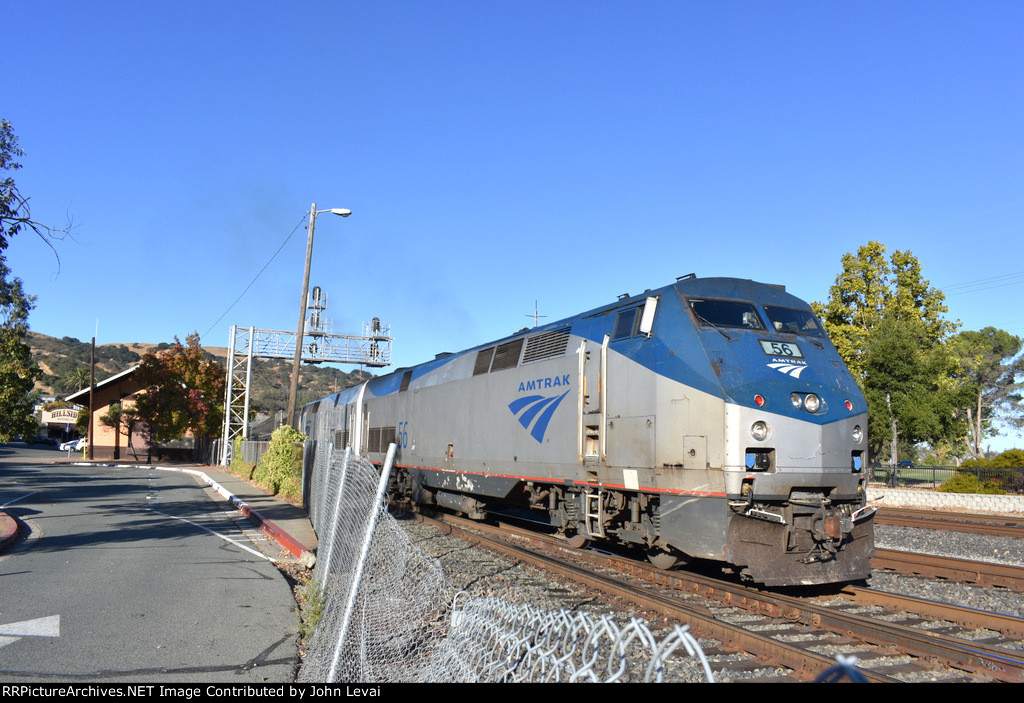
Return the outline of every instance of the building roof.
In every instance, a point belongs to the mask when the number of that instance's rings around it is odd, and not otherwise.
[[[93,389],[98,390],[106,386],[115,384],[131,376],[140,366],[136,365],[96,383]],[[91,388],[87,387],[65,397],[65,400],[69,402],[88,402],[88,396]]]

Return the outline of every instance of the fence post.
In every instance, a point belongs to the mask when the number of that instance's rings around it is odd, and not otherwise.
[[[370,515],[357,562],[342,621],[327,682],[334,682],[338,663],[347,635],[350,622],[361,583],[362,576],[377,521],[385,494],[397,446],[393,442],[389,447],[378,485],[376,498]]]
[[[327,552],[323,563],[323,568],[317,570],[324,573],[320,583],[325,584],[330,575],[333,548],[336,540],[335,535],[339,518],[340,506],[343,498],[351,453],[351,447],[347,447],[344,452],[342,463],[332,515],[329,521],[329,531],[326,537]],[[332,450],[328,464],[328,474],[333,466],[333,458],[334,454]],[[328,495],[329,480],[323,490],[324,497]],[[321,562],[318,558],[317,566],[321,566]]]

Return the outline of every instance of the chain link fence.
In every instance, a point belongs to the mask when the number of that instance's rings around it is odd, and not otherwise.
[[[299,681],[314,682],[463,682],[603,682],[714,681],[712,671],[696,639],[683,626],[655,635],[645,622],[635,618],[622,625],[610,617],[577,612],[542,610],[493,598],[478,598],[456,591],[446,580],[438,561],[423,555],[385,508],[385,496],[394,447],[382,469],[347,452],[335,452],[327,442],[306,442],[304,497],[319,543],[311,590],[323,613],[310,640]]]

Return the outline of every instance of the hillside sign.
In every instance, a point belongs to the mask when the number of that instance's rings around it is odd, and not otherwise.
[[[41,420],[44,425],[69,423],[67,424],[74,424],[78,421],[79,410],[68,408],[58,408],[60,409],[46,410],[42,411]]]

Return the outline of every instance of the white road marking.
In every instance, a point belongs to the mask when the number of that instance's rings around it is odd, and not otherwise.
[[[28,497],[39,492],[34,490],[33,492],[23,495],[8,501],[0,506],[0,509],[4,508],[11,504]]]
[[[16,641],[23,637],[60,637],[59,614],[46,617],[6,624],[0,624],[0,648]]]
[[[157,510],[152,511],[166,517],[177,520],[182,521],[207,531],[216,536],[248,552],[272,562],[276,562],[276,560],[244,545],[237,541],[232,539],[209,528],[185,518],[170,515]]]

